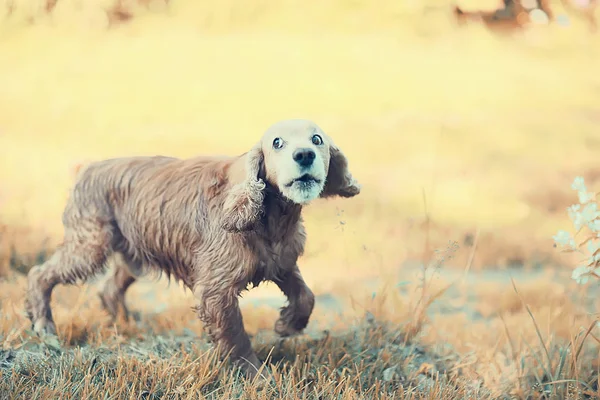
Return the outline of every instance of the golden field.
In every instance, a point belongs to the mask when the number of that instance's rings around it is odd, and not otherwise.
[[[569,278],[577,258],[559,254],[551,238],[558,230],[572,227],[565,208],[578,201],[570,185],[575,176],[583,176],[591,189],[600,192],[600,38],[575,17],[569,26],[541,25],[502,36],[475,24],[458,29],[453,21],[450,2],[331,0],[316,2],[250,0],[149,2],[148,9],[124,5],[134,17],[107,30],[109,2],[58,1],[50,16],[42,11],[45,3],[28,0],[0,3],[0,277],[0,391],[18,398],[259,398],[273,394],[243,389],[243,382],[218,365],[200,336],[202,329],[190,308],[194,299],[180,287],[150,280],[136,284],[128,293],[128,304],[141,315],[139,322],[109,325],[92,286],[57,288],[52,300],[61,342],[43,346],[31,333],[23,311],[24,271],[62,240],[61,214],[78,164],[115,156],[163,154],[184,157],[200,154],[239,154],[249,149],[272,122],[288,118],[312,118],[335,139],[349,159],[352,172],[364,187],[357,198],[317,201],[304,210],[309,242],[300,264],[307,281],[319,297],[308,336],[280,343],[269,333],[284,299],[269,285],[248,292],[243,310],[246,323],[263,358],[272,350],[282,374],[278,391],[280,398],[505,398],[584,398],[598,394],[598,334],[593,322],[599,304],[593,282],[582,288]],[[420,263],[436,258],[451,242],[459,245],[424,289],[419,286]],[[495,2],[463,1],[464,8],[493,7]],[[332,309],[331,297],[341,309],[342,318]],[[590,330],[580,351],[576,350],[589,326]],[[427,311],[418,299],[432,300]],[[323,340],[322,329],[328,329],[332,337]],[[30,362],[43,359],[49,369]],[[1,17],[11,4],[12,14]]]

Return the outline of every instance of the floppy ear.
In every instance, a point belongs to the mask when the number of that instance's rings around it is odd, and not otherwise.
[[[245,156],[245,176],[241,182],[231,187],[223,205],[223,212],[222,227],[229,232],[240,232],[250,230],[259,218],[263,211],[264,190],[266,185],[262,177],[264,176],[264,158],[261,147],[259,143],[252,148]]]
[[[348,197],[352,197],[360,193],[361,186],[352,176],[348,169],[348,161],[343,153],[335,144],[331,143],[330,146],[330,154],[329,169],[324,188],[320,196],[324,198],[335,196]]]

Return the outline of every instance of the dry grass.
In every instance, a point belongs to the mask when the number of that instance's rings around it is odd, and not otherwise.
[[[282,341],[276,339],[271,329],[277,310],[267,307],[244,307],[243,311],[253,343],[261,358],[272,360],[277,383],[267,392],[257,392],[219,362],[215,352],[204,339],[201,326],[190,309],[191,299],[180,287],[167,287],[164,282],[138,283],[127,297],[135,312],[136,320],[128,324],[122,321],[110,326],[107,316],[101,312],[95,285],[83,287],[59,287],[53,300],[60,341],[42,342],[29,331],[29,325],[21,310],[25,278],[17,275],[0,284],[2,315],[0,322],[0,392],[26,398],[97,398],[99,393],[111,398],[268,398],[277,394],[286,398],[361,398],[377,394],[382,398],[496,398],[507,396],[522,398],[592,398],[598,395],[598,346],[590,333],[594,320],[564,294],[573,287],[558,287],[543,279],[531,286],[519,285],[519,294],[511,287],[494,287],[479,291],[469,285],[458,292],[475,296],[470,302],[481,309],[497,307],[489,314],[474,318],[466,312],[435,312],[432,316],[416,315],[423,291],[416,283],[404,294],[392,288],[380,291],[374,296],[355,294],[354,307],[347,307],[338,318],[319,303],[310,330],[304,337]],[[429,291],[435,294],[448,285],[430,280]],[[444,300],[460,309],[461,295]],[[504,299],[499,306],[490,289],[502,294]]]
[[[441,0],[419,2],[326,0],[317,2],[211,1],[130,2],[54,1],[50,15],[45,1],[0,1],[0,277],[0,394],[21,398],[218,398],[257,398],[278,394],[284,398],[484,398],[582,398],[598,394],[598,292],[592,284],[581,288],[569,279],[575,257],[559,256],[551,236],[569,224],[565,209],[576,199],[569,186],[574,176],[583,175],[589,187],[600,187],[598,124],[600,120],[600,36],[590,35],[586,24],[575,19],[571,27],[537,26],[504,38],[475,25],[456,30],[449,3]],[[61,342],[42,344],[30,335],[22,312],[24,273],[61,240],[60,217],[77,162],[114,156],[158,153],[185,157],[201,153],[236,153],[245,151],[272,121],[295,116],[315,119],[342,147],[364,189],[354,200],[319,201],[305,210],[309,243],[301,264],[305,277],[319,298],[308,336],[281,343],[270,334],[278,310],[267,304],[278,292],[268,284],[249,293],[242,312],[262,357],[270,356],[276,363],[278,385],[267,394],[244,389],[244,383],[220,364],[201,336],[201,326],[190,309],[194,300],[179,287],[167,287],[162,281],[135,284],[128,296],[129,305],[140,313],[137,323],[109,325],[92,286],[59,288],[52,299]],[[425,259],[440,265],[424,287],[419,279]],[[436,258],[435,249],[445,249],[449,241],[459,244],[451,257]],[[460,1],[465,8],[493,8],[496,2]],[[328,300],[332,296],[339,300],[343,315],[337,316]]]

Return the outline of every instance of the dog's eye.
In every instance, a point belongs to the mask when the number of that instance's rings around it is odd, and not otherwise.
[[[275,138],[273,141],[273,148],[277,149],[281,149],[282,148],[284,143],[282,139],[280,138]]]
[[[315,135],[312,136],[312,140],[311,138],[313,144],[318,146],[323,144],[323,141],[320,135],[315,134]]]

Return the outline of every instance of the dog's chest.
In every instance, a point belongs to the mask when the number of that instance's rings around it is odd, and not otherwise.
[[[288,271],[292,270],[296,264],[298,257],[303,253],[305,242],[305,236],[303,227],[299,226],[298,229],[294,230],[290,235],[276,239],[272,237],[267,237],[260,241],[257,246],[258,256],[258,263],[253,281],[272,280],[283,275]]]

